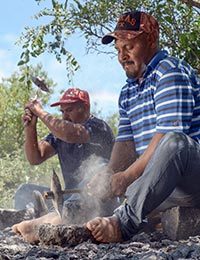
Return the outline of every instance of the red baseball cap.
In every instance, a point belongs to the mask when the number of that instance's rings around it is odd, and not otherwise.
[[[84,102],[85,104],[89,106],[90,105],[90,101],[88,92],[84,90],[82,90],[78,88],[68,88],[70,89],[66,90],[60,99],[60,100],[52,104],[51,103],[51,107],[57,106],[63,104],[74,103],[80,101]]]
[[[156,38],[158,38],[159,34],[159,25],[156,19],[151,15],[144,12],[138,11],[132,11],[123,14],[120,16],[114,31],[106,35],[102,38],[102,43],[105,44],[111,43],[114,39],[132,39],[136,37],[143,32],[149,33],[154,33],[156,34]]]

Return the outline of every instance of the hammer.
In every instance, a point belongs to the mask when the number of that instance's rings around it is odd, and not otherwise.
[[[41,90],[45,92],[50,92],[48,85],[40,78],[38,77],[31,76],[31,79],[34,84],[38,87],[36,93],[35,98],[34,96],[33,100],[37,100],[39,97],[39,90]],[[27,126],[28,122],[27,120],[24,124],[24,126]],[[25,110],[28,109],[27,107]]]
[[[61,183],[58,176],[53,168],[53,173],[51,181],[51,191],[47,191],[43,193],[44,198],[47,199],[52,199],[52,202],[55,209],[59,216],[61,217],[62,213],[63,201],[64,203],[63,195],[66,194],[78,193],[82,193],[84,191],[81,189],[68,189],[62,190]]]
[[[49,191],[44,192],[43,195],[45,199],[52,199],[52,202],[54,207],[56,211],[59,215],[60,217],[62,216],[62,212],[63,202],[64,201],[63,196],[65,194],[79,193],[86,194],[89,196],[93,196],[89,191],[87,187],[80,189],[81,188],[73,189],[68,189],[62,190],[61,184],[57,174],[56,173],[54,169],[53,168],[53,173],[51,181],[51,190]],[[108,187],[110,187],[109,182],[110,184],[110,180],[109,175],[105,180],[103,177],[104,181],[104,182],[101,183],[101,186],[103,186],[103,188],[101,192],[101,194],[106,194]],[[120,198],[118,197],[117,196],[117,201],[120,202]],[[98,194],[96,194],[96,198],[98,199]],[[101,198],[100,196],[99,199]]]

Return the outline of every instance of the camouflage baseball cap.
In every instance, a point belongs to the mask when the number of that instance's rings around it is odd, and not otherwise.
[[[131,39],[136,37],[139,35],[144,32],[151,34],[152,33],[156,34],[156,38],[158,38],[159,34],[159,25],[156,19],[151,15],[144,12],[138,11],[132,11],[123,14],[120,16],[116,26],[113,32],[106,35],[102,38],[102,43],[105,44],[111,43],[114,39]]]

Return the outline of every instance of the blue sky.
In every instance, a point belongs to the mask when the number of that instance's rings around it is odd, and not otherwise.
[[[95,101],[98,105],[98,109],[102,109],[102,115],[106,116],[118,111],[117,106],[117,102],[120,90],[124,83],[126,78],[122,69],[118,63],[117,58],[111,58],[110,56],[103,54],[86,54],[85,47],[85,40],[79,36],[81,35],[75,35],[68,43],[67,45],[80,64],[81,68],[75,75],[73,82],[73,86],[88,90],[90,94],[92,106],[92,108]],[[16,40],[18,39],[25,26],[31,26],[34,22],[33,15],[41,9],[34,0],[7,0],[1,2],[0,23],[1,27],[0,32],[0,81],[2,77],[9,77],[13,72],[17,70],[17,62],[19,61],[20,51],[21,51],[20,47],[15,45]],[[57,90],[55,94],[51,97],[50,102],[52,102],[58,99],[60,95],[60,91],[72,86],[67,82],[65,64],[59,64],[53,55],[47,54],[36,59],[33,63],[42,63],[43,67],[48,73],[48,74],[57,84]],[[113,48],[112,46],[105,48]]]

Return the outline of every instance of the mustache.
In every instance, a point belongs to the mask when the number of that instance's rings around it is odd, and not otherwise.
[[[132,61],[125,61],[127,62],[122,62],[122,66],[133,64],[135,63]]]

